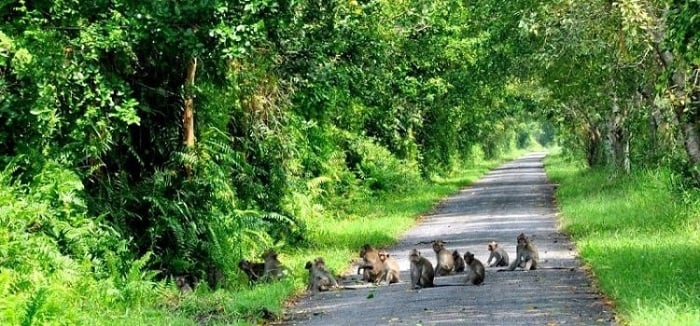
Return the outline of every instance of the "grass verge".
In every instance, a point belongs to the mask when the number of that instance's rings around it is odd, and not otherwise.
[[[584,261],[589,265],[596,276],[603,292],[617,304],[618,317],[623,323],[633,325],[700,325],[700,225],[700,192],[693,190],[680,191],[672,186],[673,175],[664,169],[641,171],[625,176],[611,176],[609,172],[588,170],[579,164],[569,162],[558,156],[549,156],[545,162],[547,173],[552,181],[559,184],[557,198],[561,212],[561,226],[571,234]]]

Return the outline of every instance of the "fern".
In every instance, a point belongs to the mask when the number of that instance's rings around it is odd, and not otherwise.
[[[117,284],[117,287],[121,293],[121,297],[124,303],[130,305],[139,305],[144,304],[146,299],[154,295],[153,289],[155,285],[153,281],[158,272],[153,270],[148,270],[147,266],[152,257],[152,252],[148,252],[140,258],[132,262],[132,264],[128,271],[120,280]]]
[[[21,324],[23,326],[30,326],[34,324],[34,321],[46,301],[48,294],[48,290],[44,287],[39,287],[30,298],[26,306],[24,318],[22,319]]]

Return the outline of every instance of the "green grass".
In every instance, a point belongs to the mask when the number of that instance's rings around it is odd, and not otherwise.
[[[611,176],[609,172],[587,170],[580,166],[566,161],[557,155],[546,159],[547,173],[554,183],[558,183],[557,198],[561,212],[561,226],[572,235],[584,260],[591,268],[598,280],[601,290],[616,303],[618,316],[623,323],[633,325],[700,325],[700,193],[692,190],[680,191],[671,186],[672,175],[668,171],[660,170],[639,171],[628,176]]]

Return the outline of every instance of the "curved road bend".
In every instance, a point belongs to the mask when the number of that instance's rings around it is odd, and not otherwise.
[[[570,239],[558,231],[552,185],[548,181],[543,168],[544,153],[533,153],[503,165],[489,173],[478,182],[448,198],[418,224],[406,233],[396,245],[387,249],[400,262],[402,282],[388,286],[326,292],[303,298],[286,309],[283,325],[550,325],[615,325],[612,309],[604,304],[601,295],[591,285],[591,281],[582,268]],[[408,251],[416,246],[434,265],[436,260],[430,244],[414,246],[417,242],[441,239],[448,241],[446,246],[449,250],[470,251],[485,264],[488,257],[487,242],[495,240],[505,248],[512,260],[515,255],[515,239],[522,231],[532,238],[539,250],[541,268],[533,271],[496,272],[497,268],[487,268],[485,282],[479,286],[439,286],[464,284],[465,273],[435,278],[438,287],[419,290],[408,289],[410,284]]]

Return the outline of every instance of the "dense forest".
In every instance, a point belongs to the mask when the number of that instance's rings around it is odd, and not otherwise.
[[[272,246],[281,252],[319,247],[313,235],[319,218],[341,220],[349,214],[347,204],[388,193],[400,193],[448,174],[477,159],[491,159],[534,144],[559,145],[568,156],[613,175],[662,166],[670,168],[678,187],[696,187],[700,180],[700,5],[697,1],[623,0],[619,1],[289,0],[200,1],[56,0],[0,0],[0,323],[23,324],[60,319],[70,324],[90,321],[102,309],[118,316],[138,305],[171,308],[164,292],[175,276],[185,275],[211,290],[236,291],[249,287],[237,266],[238,260],[257,256]],[[67,297],[83,303],[64,306]]]

